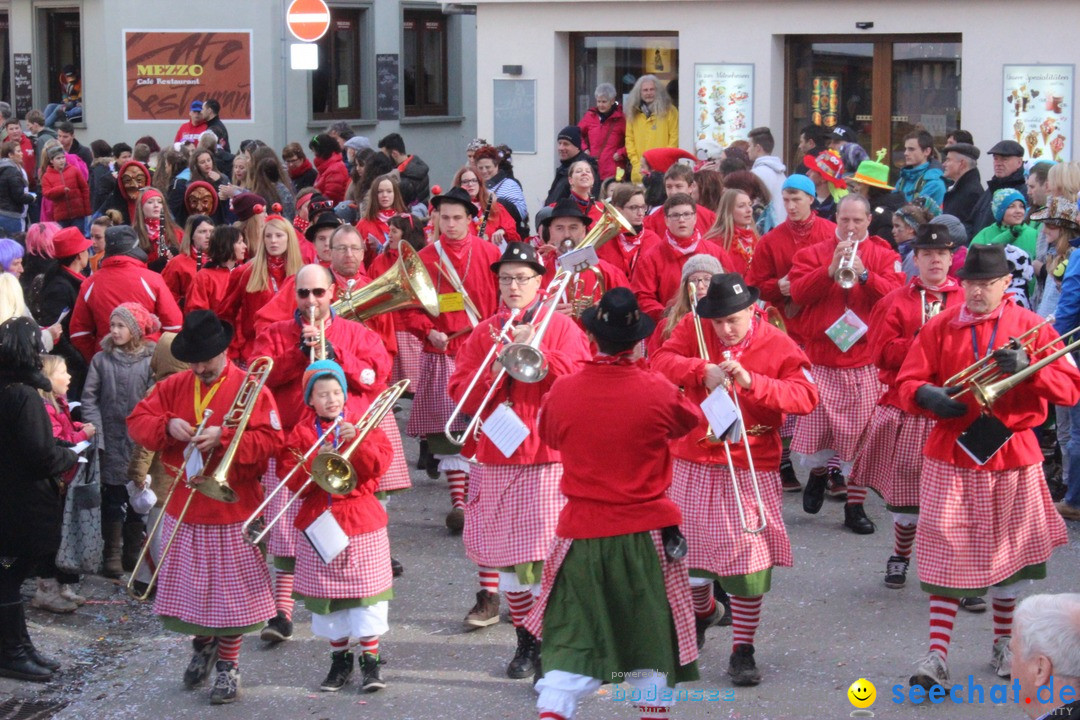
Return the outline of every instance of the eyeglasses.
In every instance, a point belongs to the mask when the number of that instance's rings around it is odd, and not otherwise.
[[[296,288],[296,294],[299,299],[306,299],[312,295],[316,298],[323,298],[327,292],[328,288]]]
[[[336,246],[332,248],[333,252],[336,252],[344,254],[363,254],[365,248],[358,246]]]
[[[498,281],[501,286],[507,287],[514,283],[519,286],[523,286],[527,284],[533,279],[539,277],[538,273],[530,276],[498,276]]]
[[[639,205],[627,205],[622,208],[624,212],[644,212],[647,210],[647,206],[644,203]]]
[[[478,185],[479,181],[475,178],[471,179],[464,179],[464,178],[460,180],[460,185]]]
[[[670,213],[665,216],[669,219],[680,220],[688,219],[696,215],[696,213],[694,210],[689,212],[675,213]]]

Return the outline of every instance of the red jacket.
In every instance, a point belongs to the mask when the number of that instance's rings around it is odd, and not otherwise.
[[[888,388],[878,404],[901,408],[897,382],[897,375],[923,323],[923,303],[916,277],[909,284],[890,292],[875,306],[870,322],[868,340],[873,352],[872,359],[878,370],[878,379]],[[964,303],[964,291],[956,281],[951,281],[942,291],[945,309]],[[933,297],[928,293],[928,300]]]
[[[500,251],[492,244],[471,235],[462,241],[450,242],[443,237],[442,245],[464,286],[466,292],[476,306],[481,320],[494,314],[498,305],[499,294],[496,275],[489,267],[501,257]],[[471,323],[465,311],[461,310],[442,312],[433,319],[422,310],[411,310],[401,313],[402,328],[407,330],[424,343],[423,352],[440,353],[428,342],[428,334],[434,328],[450,336],[463,332],[450,341],[446,353],[454,357],[465,343]],[[453,288],[438,270],[439,256],[434,243],[419,251],[418,255],[423,262],[439,294],[454,293]]]
[[[98,270],[81,284],[69,326],[71,341],[88,362],[98,350],[100,341],[109,333],[109,318],[113,310],[123,302],[136,301],[158,316],[164,332],[178,332],[182,324],[182,314],[160,274],[150,271],[140,260],[126,256],[112,256],[103,260]]]
[[[701,240],[697,249],[692,253],[684,255],[675,251],[663,236],[654,247],[642,253],[634,272],[634,277],[631,286],[635,293],[640,309],[658,322],[676,295],[683,287],[681,275],[683,265],[693,254],[707,254],[717,258],[725,270],[732,267],[730,258],[726,252],[712,241]]]
[[[597,286],[598,280],[597,274],[591,270],[583,272],[579,276],[581,287],[581,297],[586,300],[593,298],[597,303],[604,293],[616,287],[630,288],[630,283],[623,272],[607,261],[600,259],[595,268],[600,271],[604,292],[600,292],[601,288]],[[548,271],[541,277],[542,289],[548,290],[559,269],[556,259],[553,254],[540,255]],[[571,300],[575,290],[571,284],[566,291],[566,297],[567,301]],[[583,327],[578,318],[578,327]]]
[[[809,359],[788,336],[760,318],[754,317],[753,335],[741,357],[735,357],[752,375],[751,387],[747,390],[735,385],[756,468],[760,470],[778,470],[781,458],[782,444],[779,432],[786,414],[807,415],[818,403],[818,391],[809,373]],[[705,361],[699,355],[692,315],[684,317],[652,360],[655,369],[684,389],[688,397],[699,406],[709,394],[704,384]],[[724,445],[703,442],[709,427],[703,416],[694,432],[673,443],[672,452],[675,457],[707,465],[727,465]],[[711,363],[722,362],[722,352],[726,349],[716,335],[711,322],[703,320],[702,324]],[[735,467],[749,468],[742,440],[730,446]]]
[[[248,263],[230,274],[225,296],[219,304],[217,311],[220,317],[233,325],[235,331],[231,347],[230,358],[234,355],[246,364],[254,356],[253,349],[255,337],[257,333],[256,320],[259,311],[270,302],[287,279],[283,277],[276,282],[271,281],[265,290],[249,292],[246,288],[254,263]]]
[[[662,205],[660,208],[645,217],[643,223],[644,227],[654,232],[659,238],[663,239],[667,231],[666,218]],[[697,205],[695,230],[704,236],[712,226],[716,218],[716,211],[701,205]]]
[[[196,272],[189,287],[184,308],[185,314],[198,309],[210,309],[218,312],[221,303],[224,298],[232,271],[224,267],[204,268]]]
[[[47,400],[44,405],[52,425],[53,437],[64,442],[74,444],[88,440],[87,432],[83,429],[84,423],[73,420],[66,398],[57,395],[56,400],[61,409],[57,409]]]
[[[522,383],[505,376],[491,401],[486,405],[483,415],[485,419],[502,403],[512,401],[512,409],[530,430],[529,435],[509,459],[482,432],[476,454],[478,462],[499,465],[523,465],[559,462],[561,456],[542,441],[537,431],[537,422],[542,398],[557,378],[576,372],[591,355],[585,335],[569,317],[555,312],[539,347],[548,363],[549,373],[542,381],[535,383]],[[464,413],[475,414],[483,397],[491,387],[493,379],[489,368],[479,367],[492,347],[492,334],[500,330],[505,320],[495,316],[481,322],[458,353],[455,370],[448,383],[448,395],[460,403],[468,384],[479,371],[480,378],[464,405]],[[535,325],[543,318],[534,318]]]
[[[619,162],[626,157],[625,145],[626,119],[619,104],[615,104],[606,120],[602,120],[597,107],[590,108],[579,123],[582,140],[582,150],[597,159],[601,179],[614,178]]]
[[[337,362],[345,372],[349,393],[349,407],[362,411],[383,388],[392,368],[392,362],[377,335],[360,324],[334,317],[326,326],[326,339],[333,347]],[[303,374],[310,363],[308,354],[300,350],[301,328],[295,318],[273,323],[259,333],[252,346],[252,357],[266,355],[275,361],[266,386],[272,390],[280,408],[284,428],[288,431],[299,421],[306,407],[303,400]]]
[[[671,479],[671,443],[700,424],[701,411],[664,377],[641,364],[627,365],[602,364],[590,360],[579,372],[557,379],[544,398],[538,427],[540,439],[563,457],[563,475],[560,486],[568,501],[560,514],[556,535],[562,538],[596,538],[647,531],[681,523],[681,510],[666,495]],[[605,452],[604,448],[618,448],[618,452]]]
[[[88,181],[75,166],[68,164],[61,173],[50,165],[42,176],[42,194],[52,202],[52,218],[58,221],[82,218],[91,213]]]
[[[965,416],[952,419],[938,419],[925,446],[924,456],[965,468],[978,468],[989,471],[1014,469],[1043,462],[1043,455],[1032,429],[1042,424],[1046,417],[1048,404],[1072,407],[1080,400],[1080,375],[1071,357],[1067,355],[1037,372],[1014,389],[1001,396],[994,405],[992,414],[1014,433],[1001,449],[981,467],[955,442],[961,433],[979,416],[980,410],[970,393],[959,399],[970,408]],[[915,392],[924,384],[942,386],[947,379],[977,360],[970,327],[959,327],[955,324],[963,304],[956,304],[942,312],[923,327],[907,355],[897,378],[902,409],[913,414],[937,417],[915,404]],[[1007,297],[999,320],[986,320],[974,326],[979,358],[985,355],[990,344],[995,349],[1041,322],[1042,318],[1020,307]],[[1042,347],[1058,335],[1050,326],[1043,326],[1031,347]],[[1047,352],[1031,358],[1032,362],[1051,353]]]
[[[270,391],[264,389],[257,398],[246,429],[238,445],[234,461],[229,470],[227,481],[238,497],[238,503],[224,503],[189,489],[186,483],[179,483],[166,510],[171,517],[177,517],[191,492],[195,495],[185,519],[186,523],[213,525],[240,523],[252,514],[264,495],[260,479],[266,468],[267,460],[279,450],[283,437],[275,403]],[[185,466],[183,455],[185,444],[168,435],[167,424],[173,418],[182,418],[195,427],[199,424],[195,411],[195,383],[199,383],[204,401],[211,389],[201,383],[191,371],[183,371],[158,382],[127,418],[128,431],[134,441],[145,448],[162,453],[161,458],[164,467],[172,472]],[[220,428],[242,385],[245,373],[230,362],[219,379],[220,383],[206,407],[213,411],[207,426]],[[204,473],[213,472],[235,434],[235,428],[223,428],[220,446],[204,459]]]
[[[483,239],[490,240],[494,233],[499,230],[503,230],[506,242],[522,241],[514,220],[507,209],[501,205],[496,197],[491,204],[491,214],[486,225]],[[485,208],[477,206],[478,214],[470,223],[470,234],[479,236],[479,228],[483,221]]]
[[[597,251],[599,257],[615,266],[625,274],[631,281],[638,261],[645,252],[661,242],[661,238],[653,231],[643,228],[642,232],[632,238],[634,245],[628,245],[625,241],[625,233],[617,236],[601,246]]]
[[[178,255],[169,260],[162,272],[162,276],[177,302],[178,306],[186,312],[186,297],[199,269],[199,263],[193,255],[194,250],[192,254],[184,255]]]
[[[860,244],[858,254],[868,273],[866,285],[859,283],[849,290],[844,290],[827,274],[838,240],[834,237],[795,253],[790,274],[792,300],[804,307],[788,324],[798,327],[798,333],[805,343],[806,354],[814,364],[837,368],[858,368],[872,363],[872,349],[865,334],[846,352],[842,352],[824,332],[849,309],[869,325],[874,306],[887,294],[907,282],[899,257],[883,239],[871,235]]]
[[[294,525],[298,529],[305,529],[329,507],[333,516],[346,534],[352,536],[374,531],[387,526],[388,520],[386,512],[374,495],[379,479],[391,463],[393,452],[389,439],[379,427],[374,427],[348,459],[359,477],[356,487],[345,495],[331,495],[313,482],[309,484],[302,495],[301,506]],[[298,463],[294,451],[302,455],[316,442],[316,419],[311,407],[306,407],[300,422],[289,433],[283,451],[278,454],[279,477],[283,477]],[[286,486],[294,492],[299,491],[309,477],[314,456],[305,465],[308,470],[295,473]],[[349,423],[356,424],[366,407],[359,409],[346,409],[345,418]],[[337,451],[342,452],[349,443],[337,443]],[[323,428],[332,424],[323,422]],[[333,444],[332,437],[326,441]]]
[[[25,133],[20,136],[20,146],[23,156],[23,169],[26,174],[29,188],[33,190],[39,185],[38,181],[37,158],[35,154],[35,143]]]
[[[336,204],[344,200],[349,181],[349,174],[340,153],[334,153],[328,158],[324,159],[317,156],[314,159],[314,164],[318,174],[314,187],[325,197]]]

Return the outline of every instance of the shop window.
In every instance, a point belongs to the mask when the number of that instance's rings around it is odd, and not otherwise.
[[[68,119],[77,122],[83,121],[82,104],[82,74],[81,51],[81,18],[78,8],[50,8],[41,10],[42,45],[45,49],[45,81],[42,86],[46,88],[45,96],[36,99],[44,101],[45,109],[63,104]],[[77,80],[72,83],[61,78],[64,69],[69,66],[74,67]]]
[[[319,68],[312,72],[311,86],[312,106],[312,118],[316,120],[353,119],[362,117],[361,100],[360,96],[362,60],[362,33],[365,14],[363,8],[330,6],[331,21],[329,31],[318,41]]]
[[[448,114],[447,33],[446,18],[438,11],[404,10],[403,17],[402,55],[403,68],[405,113],[406,117],[425,116],[443,116]]]
[[[573,117],[567,120],[576,124],[595,103],[594,94],[598,83],[609,83],[614,86],[621,103],[625,100],[636,81],[643,74],[653,74],[667,88],[675,105],[678,106],[678,38],[676,34],[629,35],[624,34],[572,34],[571,39],[572,96],[570,106]]]

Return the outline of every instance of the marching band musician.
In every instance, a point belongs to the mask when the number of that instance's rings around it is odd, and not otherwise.
[[[255,399],[246,430],[237,441],[235,457],[228,469],[228,483],[239,499],[234,503],[218,502],[180,483],[167,506],[162,538],[170,538],[189,495],[195,494],[167,556],[162,559],[154,609],[167,629],[193,636],[194,654],[182,680],[190,689],[203,683],[213,666],[217,674],[210,697],[212,705],[235,702],[240,690],[239,653],[243,634],[258,630],[275,611],[268,568],[259,550],[245,542],[241,529],[244,519],[254,511],[263,495],[259,481],[267,460],[281,443],[281,425],[272,395],[264,388]],[[161,452],[164,466],[184,470],[188,478],[216,467],[219,448],[229,447],[236,437],[234,427],[222,427],[247,379],[244,372],[229,361],[227,353],[234,329],[208,309],[189,312],[170,349],[177,360],[190,363],[190,371],[180,372],[158,383],[128,416],[128,431],[135,442],[148,449]],[[201,434],[193,437],[207,409],[213,412]],[[192,459],[185,463],[184,450],[190,443],[193,447]]]
[[[643,186],[621,183],[611,187],[611,203],[626,219],[633,229],[633,233],[622,233],[614,239],[598,249],[598,256],[612,264],[632,280],[637,262],[643,253],[660,242],[660,238],[651,230],[644,228],[643,223],[648,207],[645,201],[645,191]]]
[[[541,438],[562,454],[565,469],[560,485],[568,500],[559,516],[555,540],[545,562],[541,595],[525,623],[538,637],[543,629],[543,678],[536,684],[540,720],[566,720],[573,717],[578,700],[595,693],[602,683],[626,680],[641,694],[640,710],[646,718],[667,710],[669,686],[698,678],[686,563],[664,553],[664,529],[681,523],[680,510],[666,494],[671,481],[671,442],[698,427],[701,411],[665,377],[649,369],[635,350],[651,332],[655,323],[638,309],[633,293],[623,287],[606,292],[598,305],[585,311],[583,321],[599,350],[579,372],[558,379],[544,398],[539,425]],[[605,454],[606,447],[620,447],[619,453]]]
[[[505,590],[518,641],[517,649],[507,668],[508,677],[521,678],[532,675],[539,648],[534,637],[523,626],[524,617],[531,608],[539,586],[543,561],[555,532],[556,520],[565,500],[558,486],[563,471],[559,454],[544,443],[536,430],[540,401],[556,379],[574,372],[590,357],[586,336],[570,318],[553,310],[540,291],[541,278],[547,271],[532,247],[523,243],[509,243],[503,255],[489,266],[499,285],[502,300],[498,312],[481,322],[461,350],[447,390],[469,415],[480,415],[484,424],[476,450],[477,467],[474,471],[465,512],[464,541],[468,557],[479,566],[481,587],[476,604],[464,620],[467,630],[498,623],[498,590]],[[496,360],[490,368],[481,366],[501,331],[515,310],[520,320],[507,333],[514,343],[530,343],[540,323],[548,318],[549,325],[539,344],[549,371],[544,379],[526,384],[505,376],[490,402],[479,407],[502,366]],[[523,437],[497,445],[493,438],[516,426],[527,430]],[[466,398],[466,390],[474,377],[478,381]]]
[[[433,318],[420,310],[405,311],[398,318],[410,332],[424,343],[420,381],[417,385],[406,433],[426,439],[430,451],[439,461],[439,469],[446,473],[453,508],[446,517],[446,526],[455,534],[464,528],[464,507],[471,465],[460,453],[460,448],[449,441],[443,431],[455,405],[447,394],[447,384],[455,368],[455,357],[477,325],[495,312],[499,296],[495,277],[486,269],[501,257],[497,247],[470,233],[469,228],[476,209],[467,193],[460,188],[452,188],[432,199],[440,230],[440,238],[418,253],[439,293],[439,317]],[[465,427],[463,422],[453,430],[460,431]]]
[[[312,633],[331,642],[331,669],[319,689],[334,693],[342,688],[353,673],[354,655],[349,649],[351,636],[358,638],[361,649],[362,692],[373,692],[386,687],[379,670],[379,637],[388,631],[388,602],[393,595],[386,513],[374,496],[377,481],[391,461],[394,449],[381,429],[374,427],[348,459],[358,476],[356,487],[345,495],[333,495],[311,482],[302,495],[302,503],[295,520],[295,529],[305,530],[328,509],[341,530],[348,536],[348,547],[327,563],[306,539],[297,542],[296,565],[296,592],[312,615]],[[353,441],[357,432],[356,424],[372,398],[351,396],[345,370],[333,360],[319,360],[305,368],[301,382],[305,412],[289,434],[285,450],[278,455],[283,477],[296,465],[300,456],[319,439],[324,439],[323,447],[339,450]],[[310,476],[310,461],[306,472],[295,472],[287,486],[297,493]],[[339,417],[345,421],[331,433],[329,429]]]
[[[685,390],[690,398],[700,404],[717,387],[726,383],[737,397],[751,454],[748,459],[744,442],[712,442],[708,422],[702,418],[696,431],[674,442],[672,452],[675,458],[670,496],[681,508],[689,552],[688,557],[699,647],[704,643],[705,630],[722,616],[713,596],[713,579],[719,579],[731,602],[733,643],[728,672],[736,686],[756,686],[762,678],[754,659],[754,637],[760,619],[763,596],[771,587],[771,568],[792,566],[791,547],[782,518],[779,467],[782,445],[778,431],[787,413],[806,415],[818,401],[818,391],[809,372],[810,362],[793,340],[764,320],[754,307],[759,295],[738,273],[713,275],[706,296],[696,303],[708,359],[701,357],[693,312],[686,315],[652,360],[656,369]],[[734,468],[742,512],[737,506],[728,453]]]
[[[1009,378],[1062,345],[1045,348],[1058,334],[1043,325],[1025,347],[1008,341],[1039,325],[1042,318],[1018,306],[1006,293],[1011,281],[1011,267],[1001,246],[972,246],[959,273],[966,300],[947,308],[920,330],[896,378],[902,410],[937,419],[925,448],[919,498],[920,516],[916,535],[918,572],[922,589],[930,594],[930,650],[910,680],[911,685],[950,687],[947,656],[959,598],[991,592],[994,636],[991,666],[1001,678],[1011,673],[1010,641],[1017,580],[1046,578],[1046,563],[1054,548],[1069,542],[1065,525],[1054,507],[1042,473],[1043,455],[1033,430],[1046,419],[1048,403],[1071,406],[1080,401],[1080,374],[1068,354],[1022,380],[1016,390],[1004,393],[982,414],[970,391],[959,397],[960,387],[945,387],[946,381],[966,367],[989,356],[998,373]]]
[[[827,484],[831,495],[842,498],[846,492],[841,468],[827,466],[833,458],[850,468],[859,439],[863,435],[883,389],[871,360],[871,347],[865,336],[874,306],[885,295],[905,283],[899,257],[883,239],[868,235],[871,209],[862,195],[852,194],[841,199],[837,209],[837,228],[832,238],[795,252],[789,274],[792,301],[802,306],[798,324],[822,399],[812,413],[798,419],[790,451],[802,455],[802,465],[812,468],[803,493],[803,509],[815,515],[822,507]],[[845,506],[845,525],[873,532],[873,525],[858,506]],[[842,271],[855,275],[851,288],[841,288]]]

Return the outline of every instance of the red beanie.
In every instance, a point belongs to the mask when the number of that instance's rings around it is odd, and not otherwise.
[[[664,173],[679,159],[688,159],[697,162],[698,158],[689,152],[676,147],[667,147],[663,148],[654,148],[643,153],[644,158],[652,170]]]

